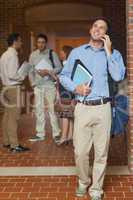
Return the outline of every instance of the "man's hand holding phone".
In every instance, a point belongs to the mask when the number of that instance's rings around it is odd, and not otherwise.
[[[101,37],[102,42],[103,40],[105,50],[108,56],[110,56],[112,53],[112,43],[110,39],[109,35],[103,35],[105,36]]]

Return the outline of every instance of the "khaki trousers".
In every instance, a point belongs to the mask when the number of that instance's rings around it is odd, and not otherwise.
[[[53,86],[48,86],[50,87],[45,87],[39,88],[35,87],[34,89],[35,99],[35,105],[36,123],[36,128],[37,136],[41,137],[45,136],[45,129],[46,117],[45,108],[46,104],[47,104],[49,116],[50,116],[50,122],[51,122],[53,138],[60,135],[60,131],[58,123],[58,120],[54,110],[54,105],[56,97],[56,88]]]
[[[4,114],[2,122],[2,123],[3,141],[4,145],[10,145],[12,149],[19,145],[18,140],[17,132],[18,126],[18,121],[20,117],[20,104],[18,103],[20,99],[20,86],[7,86],[9,87],[4,87],[2,91],[1,97],[2,103],[4,106],[5,107]]]
[[[91,182],[90,176],[89,157],[89,153],[91,149],[92,145],[94,145],[95,156],[93,168],[92,183],[92,185],[89,190],[90,196],[96,195],[101,196],[103,193],[103,188],[102,190],[105,173],[107,161],[107,157],[108,153],[110,137],[111,119],[111,110],[110,103],[105,104],[103,105],[93,106],[89,106],[78,103],[76,106],[75,111],[74,137],[75,157],[76,164],[78,172],[79,179],[79,183],[84,184],[87,186],[89,186]]]

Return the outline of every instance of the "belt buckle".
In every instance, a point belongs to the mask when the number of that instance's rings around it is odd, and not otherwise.
[[[101,98],[101,104],[104,104],[103,98]]]

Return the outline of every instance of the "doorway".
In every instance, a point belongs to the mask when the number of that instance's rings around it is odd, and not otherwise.
[[[68,37],[70,38],[66,37],[57,37],[56,42],[56,49],[55,49],[58,54],[59,52],[62,48],[64,45],[68,45],[73,47],[74,48],[75,48],[81,45],[88,43],[89,39],[88,37]]]

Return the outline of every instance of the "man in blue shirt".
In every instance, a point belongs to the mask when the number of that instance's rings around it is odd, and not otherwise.
[[[61,73],[60,78],[61,84],[68,90],[74,93],[78,102],[75,109],[75,123],[73,141],[74,139],[75,155],[75,159],[78,172],[79,181],[79,185],[76,191],[76,196],[84,196],[87,191],[88,186],[91,184],[89,162],[89,152],[93,144],[94,146],[95,154],[95,158],[93,167],[92,184],[89,190],[90,195],[92,200],[101,200],[103,195],[103,183],[105,175],[109,145],[110,138],[111,118],[111,111],[109,93],[108,76],[108,72],[115,81],[119,81],[124,79],[125,72],[125,68],[122,57],[119,51],[112,49],[112,44],[110,38],[107,34],[109,27],[107,20],[103,18],[99,18],[94,21],[90,29],[90,39],[89,44],[84,45],[73,50],[68,59],[67,63]],[[92,74],[93,78],[91,86],[89,86],[86,84],[77,85],[72,81],[71,76],[74,64],[77,59],[81,60],[81,61]],[[82,100],[86,97],[84,101]]]

